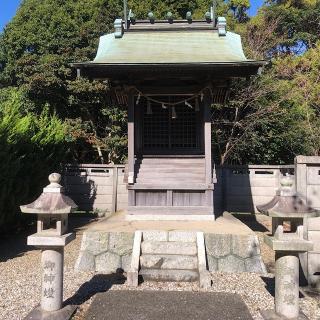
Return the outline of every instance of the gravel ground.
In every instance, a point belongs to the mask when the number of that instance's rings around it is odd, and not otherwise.
[[[40,275],[38,271],[40,263],[40,251],[31,249],[25,245],[25,236],[2,240],[0,247],[0,319],[9,320],[22,319],[39,303],[40,287]],[[96,293],[109,290],[134,290],[126,286],[124,279],[120,276],[99,275],[92,272],[74,272],[73,268],[78,255],[83,229],[77,233],[76,239],[65,248],[65,270],[64,297],[67,302],[81,305],[72,319],[77,320],[83,320],[86,312]],[[273,309],[273,298],[271,293],[274,287],[273,271],[274,267],[274,252],[261,242],[261,249],[264,260],[270,273],[264,277],[250,273],[235,274],[219,273],[212,273],[213,286],[209,291],[238,293],[246,303],[254,319],[262,319],[258,310]],[[144,282],[136,290],[200,291],[197,283],[164,283]],[[301,310],[312,320],[320,320],[320,297],[307,295],[300,299]],[[262,240],[263,231],[256,232]],[[262,221],[267,226],[268,222]]]

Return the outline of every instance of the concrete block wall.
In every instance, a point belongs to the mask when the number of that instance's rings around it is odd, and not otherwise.
[[[215,201],[221,201],[221,204],[216,207],[222,207],[225,211],[235,212],[257,212],[256,205],[264,204],[272,200],[280,186],[280,180],[285,173],[294,174],[294,165],[248,165],[246,166],[225,166],[217,168],[217,183],[215,187],[218,191]]]
[[[295,161],[295,165],[258,165],[236,166],[225,166],[216,168],[216,180],[214,192],[214,207],[217,214],[224,211],[237,212],[257,212],[256,206],[260,204],[264,204],[271,200],[275,195],[280,186],[280,180],[283,175],[287,173],[292,175],[296,173],[295,177],[297,192],[308,201],[310,205],[320,210],[320,157],[310,157],[298,156]],[[112,212],[127,208],[128,196],[126,185],[124,178],[125,165],[102,165],[83,164],[76,166],[66,166],[64,177],[64,183],[67,193],[79,206],[80,210],[95,210],[108,211]]]
[[[66,165],[63,176],[63,184],[66,190],[66,194],[72,198],[78,206],[79,210],[90,211],[114,212],[122,209],[126,209],[127,205],[127,193],[126,184],[124,181],[124,173],[125,165],[120,165],[79,164],[81,165]]]
[[[303,259],[301,259],[303,269],[306,277],[310,286],[317,291],[320,292],[320,216],[315,218],[307,218],[304,223],[307,231],[307,239],[313,242],[314,246],[312,251],[307,253],[308,254],[303,255]]]
[[[308,201],[309,205],[315,208],[320,210],[320,157],[312,156],[298,156],[295,158],[296,176],[296,189],[299,195]]]

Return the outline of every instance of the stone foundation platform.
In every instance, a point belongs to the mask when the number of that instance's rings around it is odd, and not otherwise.
[[[162,237],[167,240],[189,233],[180,231],[200,231],[204,233],[207,262],[209,271],[226,272],[250,272],[265,273],[266,269],[261,257],[259,241],[255,233],[244,224],[227,212],[221,217],[214,221],[127,221],[123,212],[93,224],[84,232],[80,252],[75,266],[76,270],[94,271],[109,274],[121,269],[125,272],[129,271],[130,266],[134,235],[135,230],[148,231],[149,237],[152,230],[158,235],[160,230]]]

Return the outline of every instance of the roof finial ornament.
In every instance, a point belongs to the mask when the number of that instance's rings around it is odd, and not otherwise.
[[[154,16],[153,12],[149,12],[148,14],[148,18],[149,18],[151,24],[154,24],[155,20],[155,16]]]
[[[186,14],[186,19],[190,25],[192,22],[192,14],[189,10]]]
[[[207,22],[207,23],[211,23],[211,14],[208,10],[205,14],[205,18]]]
[[[59,184],[61,180],[61,174],[57,173],[51,173],[48,178],[48,179],[51,185],[52,184]]]
[[[115,31],[114,34],[115,38],[122,38],[124,30],[123,29],[122,19],[116,19],[114,22],[114,27]]]
[[[172,24],[173,22],[173,16],[172,12],[169,11],[166,15],[169,23]]]
[[[226,32],[226,27],[227,23],[226,22],[226,18],[224,17],[218,17],[217,22],[217,27],[219,36],[226,36],[227,30]]]
[[[44,193],[60,193],[64,191],[62,186],[60,184],[61,178],[61,174],[57,173],[51,173],[48,178],[50,184],[46,186],[43,190]]]
[[[128,17],[128,21],[129,19],[131,24],[135,24],[136,20],[136,17],[132,10],[130,9]]]

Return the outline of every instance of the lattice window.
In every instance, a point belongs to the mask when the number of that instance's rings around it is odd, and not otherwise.
[[[194,109],[192,109],[184,105],[180,105],[176,107],[177,118],[171,120],[171,147],[178,149],[191,149],[197,147],[197,115]]]
[[[143,145],[144,151],[158,150],[160,151],[173,151],[194,150],[199,148],[199,139],[198,126],[200,117],[198,112],[183,104],[175,106],[175,110],[177,117],[175,120],[172,116],[173,109],[170,105],[165,109],[163,109],[160,103],[150,102],[152,113],[148,114],[147,100],[143,100],[141,103],[143,110],[143,119],[142,123],[143,127]],[[180,96],[178,97],[158,97],[155,99],[162,101],[170,101],[170,102],[182,100],[184,98]]]
[[[169,115],[169,109],[164,109],[158,104],[151,103],[152,114],[147,114],[147,106],[144,106],[143,125],[143,134],[144,148],[149,149],[155,149],[157,148],[164,149],[168,148],[169,140],[169,121],[168,123]]]

